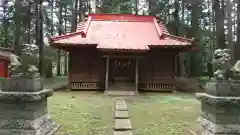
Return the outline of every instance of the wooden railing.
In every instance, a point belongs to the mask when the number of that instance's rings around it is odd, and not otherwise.
[[[160,81],[153,82],[149,81],[140,81],[139,84],[139,90],[152,91],[175,91],[176,89],[175,85],[175,81],[173,80],[164,80]]]
[[[101,87],[100,82],[69,82],[70,84],[70,89],[75,90],[97,90],[101,89]]]

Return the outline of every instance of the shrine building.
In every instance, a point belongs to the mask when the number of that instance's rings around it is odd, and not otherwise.
[[[171,91],[175,90],[176,60],[176,56],[181,52],[193,51],[196,46],[193,44],[193,40],[181,37],[175,36],[169,33],[165,26],[153,16],[141,16],[122,14],[89,14],[87,18],[83,21],[78,23],[76,31],[68,34],[49,38],[52,47],[69,52],[69,75],[68,73],[70,88],[73,90],[107,90],[116,88],[116,86],[132,86],[130,87],[124,87],[125,90],[142,91]]]

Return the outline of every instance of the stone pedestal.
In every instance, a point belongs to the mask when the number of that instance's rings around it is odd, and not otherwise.
[[[2,87],[1,85],[2,91],[11,91],[28,92],[34,92],[42,90],[44,86],[43,79],[44,78],[28,78],[27,76],[24,76],[20,77],[15,77],[8,79],[3,80],[2,83]]]
[[[49,89],[44,89],[37,91],[33,90],[33,92],[14,91],[13,92],[13,88],[9,87],[10,90],[5,89],[4,91],[0,91],[0,135],[50,135],[54,133],[59,127],[59,125],[54,122],[51,117],[48,113],[47,104],[47,98],[53,94],[53,91]],[[14,89],[17,88],[16,84],[15,86],[14,84]],[[8,82],[9,85],[12,82]]]
[[[208,82],[206,85],[206,92],[208,93],[198,93],[196,94],[197,98],[201,101],[201,106],[200,127],[200,134],[203,135],[239,135],[240,133],[240,88],[240,83],[235,81],[225,81],[221,82],[215,81],[211,81],[213,82]]]

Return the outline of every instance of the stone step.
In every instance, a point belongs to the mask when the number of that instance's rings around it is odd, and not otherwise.
[[[116,97],[116,99],[115,97],[116,101],[123,100],[124,102],[125,98],[123,97]]]
[[[116,91],[118,90],[114,91],[110,91],[108,90],[104,92],[105,95],[112,96],[132,96],[137,95],[138,92],[134,91]]]
[[[128,110],[127,107],[126,103],[124,104],[116,104],[116,110],[119,111],[127,111]]]
[[[116,100],[116,104],[121,105],[122,104],[126,104],[125,100],[119,99],[121,100]]]
[[[132,128],[131,123],[129,119],[115,119],[114,130],[117,131],[122,131],[131,130]]]
[[[114,131],[114,135],[133,135],[132,131]]]
[[[115,114],[115,119],[128,119],[129,118],[129,114],[128,111],[116,111]]]

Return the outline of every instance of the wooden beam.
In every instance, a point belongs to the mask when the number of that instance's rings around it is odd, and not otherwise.
[[[106,57],[106,70],[105,83],[105,89],[106,91],[108,87],[108,83],[109,71],[109,57]]]
[[[103,55],[103,58],[109,57],[112,58],[119,58],[132,59],[137,59],[144,58],[144,56],[138,56],[134,55],[136,56],[132,55]]]
[[[138,91],[138,72],[139,74],[138,67],[138,59],[136,59],[136,63],[135,68],[136,66],[135,73],[136,71],[135,75],[135,79],[136,87],[136,91]]]

